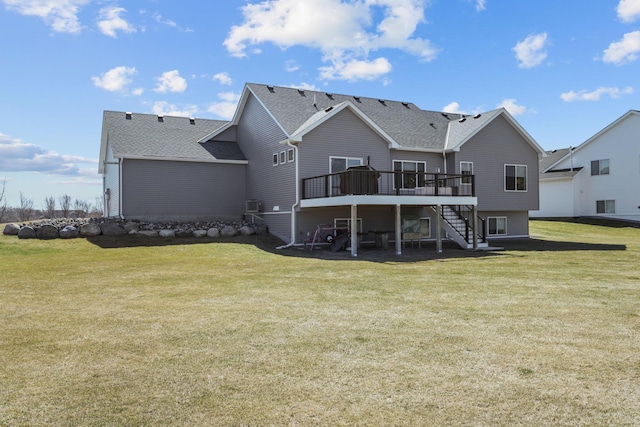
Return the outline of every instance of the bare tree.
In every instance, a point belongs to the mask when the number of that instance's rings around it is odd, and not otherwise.
[[[7,178],[4,178],[1,185],[0,190],[0,223],[3,223],[8,210],[7,206],[7,202],[5,197],[6,179]]]
[[[44,205],[44,213],[45,217],[49,219],[53,219],[55,216],[56,205],[56,201],[54,197],[50,195],[50,197],[45,198]]]
[[[33,200],[28,198],[24,196],[23,192],[20,192],[20,205],[16,210],[20,221],[26,221],[30,220],[33,214]]]
[[[96,197],[95,205],[93,206],[92,210],[91,215],[97,217],[102,217],[104,214],[104,198],[100,197]]]
[[[78,217],[85,217],[88,215],[90,208],[90,203],[82,200],[76,199],[74,202],[74,206],[73,208],[75,212]]]
[[[60,209],[63,217],[66,218],[70,215],[69,214],[71,207],[71,197],[66,194],[59,197]]]

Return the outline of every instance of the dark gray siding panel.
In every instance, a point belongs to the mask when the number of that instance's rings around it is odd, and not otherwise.
[[[527,211],[518,212],[510,211],[479,211],[479,216],[485,219],[489,217],[507,217],[507,236],[486,236],[490,239],[495,238],[503,238],[516,237],[529,236],[529,220]]]
[[[345,109],[303,137],[303,141],[299,144],[300,148],[300,162],[301,178],[316,176],[329,173],[330,156],[362,158],[364,164],[369,158],[371,166],[379,170],[388,170],[390,164],[389,145],[365,123],[357,116],[349,110]]]
[[[482,210],[521,211],[538,209],[539,201],[538,172],[538,154],[517,132],[501,115],[489,124],[469,141],[463,145],[460,151],[455,157],[455,172],[459,174],[459,161],[471,161],[474,165],[474,172],[476,183],[476,194],[478,198],[478,208]],[[504,190],[504,164],[527,165],[527,184],[528,188],[526,192],[508,192]]]
[[[214,141],[228,141],[235,142],[237,137],[236,126],[232,126],[214,138],[211,139]]]
[[[127,218],[136,218],[154,220],[166,220],[185,221],[204,220],[225,217],[241,217],[244,212],[246,196],[245,191],[245,165],[139,160],[123,160],[123,215]]]

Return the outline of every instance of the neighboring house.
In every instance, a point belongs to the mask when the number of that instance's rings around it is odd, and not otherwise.
[[[640,221],[640,111],[631,110],[577,147],[551,151],[540,163],[540,210],[530,212],[532,217],[605,217],[625,220]]]
[[[401,253],[401,240],[436,240],[445,233],[463,247],[476,248],[486,245],[486,238],[527,237],[529,211],[538,209],[538,162],[544,151],[504,108],[470,116],[426,111],[410,103],[254,84],[246,84],[233,119],[227,122],[169,117],[126,113],[105,112],[102,134],[101,165],[106,191],[110,194],[108,215],[129,218],[169,218],[179,220],[196,215],[205,217],[250,215],[266,223],[271,233],[291,244],[299,244],[313,235],[318,223],[351,229],[351,252],[356,255],[358,237],[374,232],[395,234],[396,252]]]

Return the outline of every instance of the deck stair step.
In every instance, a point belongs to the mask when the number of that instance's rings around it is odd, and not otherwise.
[[[443,205],[441,214],[443,221],[441,221],[442,227],[447,233],[449,237],[464,249],[473,249],[473,229],[470,224],[469,227],[468,239],[465,238],[466,233],[465,232],[467,225],[465,219],[454,209],[451,206]],[[480,234],[478,234],[478,248],[488,248],[488,242],[484,241],[483,240]],[[435,216],[437,211],[435,207],[431,207]]]

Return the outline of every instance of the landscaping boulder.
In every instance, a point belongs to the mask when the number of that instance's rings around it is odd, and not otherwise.
[[[36,234],[38,239],[48,240],[49,239],[57,239],[59,236],[59,231],[54,225],[46,224],[41,226],[36,229]]]
[[[119,236],[128,234],[123,227],[115,223],[107,222],[100,225],[101,231],[102,229],[102,234],[108,236]]]
[[[227,237],[232,237],[238,235],[238,231],[234,226],[228,225],[227,224],[220,232],[220,236]]]
[[[185,229],[179,229],[175,230],[175,236],[178,237],[193,237],[193,233],[191,230]]]
[[[264,225],[257,225],[257,224],[253,226],[256,235],[263,235],[268,233],[268,226]]]
[[[80,235],[86,237],[98,236],[98,235],[102,234],[102,230],[101,229],[97,224],[93,223],[89,223],[82,226],[81,225],[80,231]]]
[[[158,234],[159,234],[160,237],[169,238],[175,237],[175,233],[174,230],[168,229],[163,229],[165,230],[160,230]]]
[[[152,230],[139,230],[137,233],[137,234],[149,237],[157,237],[158,235],[158,231]]]
[[[6,224],[6,225],[3,232],[4,235],[13,235],[17,236],[19,232],[20,228],[17,224],[9,223],[11,224]]]
[[[59,234],[60,238],[66,239],[71,238],[75,238],[79,237],[80,233],[77,227],[73,226],[65,226],[64,228],[60,230]]]
[[[37,234],[35,229],[31,226],[25,226],[21,227],[18,234],[18,238],[21,239],[33,239],[37,237]]]
[[[220,236],[220,232],[218,228],[216,227],[212,227],[207,230],[207,236],[216,238]]]
[[[129,221],[123,225],[123,229],[129,234],[136,234],[136,233],[139,229],[139,222]]]
[[[207,236],[207,230],[198,229],[198,230],[193,231],[193,236],[196,237],[203,237]]]
[[[241,235],[246,236],[252,235],[255,234],[255,231],[253,227],[248,226],[244,225],[246,226],[241,227],[239,231]]]

